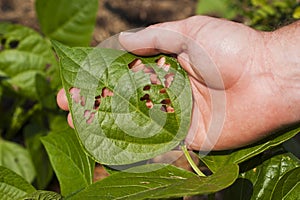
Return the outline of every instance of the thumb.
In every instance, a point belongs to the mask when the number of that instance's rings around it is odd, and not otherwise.
[[[183,51],[186,46],[186,40],[184,35],[182,31],[182,21],[177,21],[175,22],[169,22],[153,25],[135,33],[126,32],[122,32],[119,36],[119,41],[124,48],[129,51],[135,54],[140,55],[153,55],[161,53],[165,53],[169,54],[171,53],[178,54]]]

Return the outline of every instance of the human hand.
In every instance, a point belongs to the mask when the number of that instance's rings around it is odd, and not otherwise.
[[[178,60],[186,71],[188,72],[193,92],[193,113],[190,129],[186,141],[190,148],[197,150],[218,150],[234,148],[248,144],[266,136],[270,131],[300,119],[299,113],[300,109],[291,109],[294,104],[300,99],[287,94],[288,90],[282,90],[286,83],[277,78],[277,74],[282,72],[273,60],[276,52],[270,50],[271,40],[274,34],[259,32],[237,23],[203,16],[195,16],[185,20],[154,25],[136,33],[121,34],[119,38],[120,42],[127,50],[139,55],[152,55],[160,53],[168,53],[177,54]],[[58,96],[58,105],[64,109],[68,109],[64,91],[59,91]],[[70,126],[73,126],[69,113],[68,119]]]

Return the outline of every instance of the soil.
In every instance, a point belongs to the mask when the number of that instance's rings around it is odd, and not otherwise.
[[[100,42],[111,36],[123,31],[135,28],[144,27],[156,23],[183,19],[188,17],[194,15],[197,0],[125,0],[99,0],[99,10],[97,16],[95,31],[93,35],[92,46],[96,46]],[[4,21],[8,22],[21,24],[32,28],[39,31],[39,27],[34,8],[34,0],[0,0],[0,22]]]

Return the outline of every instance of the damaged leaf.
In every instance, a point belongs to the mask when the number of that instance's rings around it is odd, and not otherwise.
[[[56,42],[52,42],[60,59],[62,80],[67,96],[75,128],[85,149],[100,163],[114,165],[127,164],[148,159],[170,150],[178,145],[185,137],[189,128],[192,105],[192,97],[189,80],[186,73],[173,58],[163,55],[152,57],[139,57],[119,50],[95,48],[70,48]]]

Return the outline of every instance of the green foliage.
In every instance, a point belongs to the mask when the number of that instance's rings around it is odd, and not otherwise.
[[[246,199],[250,198],[254,200],[259,199],[269,199],[276,190],[276,186],[286,173],[290,173],[292,171],[300,165],[300,163],[298,159],[292,155],[287,153],[276,155],[271,157],[267,153],[257,157],[250,162],[243,163],[244,172],[240,174],[239,178],[231,187],[226,190],[226,197],[227,195],[229,200],[230,196],[232,199],[232,194],[242,199]],[[256,162],[257,164],[253,169],[253,163]]]
[[[1,42],[0,59],[0,68],[1,84],[9,88],[23,97],[33,100],[41,99],[44,96],[45,92],[48,88],[47,78],[53,78],[58,76],[57,64],[54,55],[51,51],[51,45],[34,30],[18,25],[2,23],[0,26],[0,38]],[[54,81],[58,82],[57,77]],[[43,88],[39,90],[40,86]]]
[[[147,164],[141,161],[137,167],[124,166],[127,170],[121,172],[107,166],[104,167],[112,175],[102,180],[92,183],[95,160],[103,164],[129,164],[154,157],[175,147],[183,140],[188,130],[192,104],[190,86],[186,75],[174,58],[163,55],[170,66],[169,70],[159,68],[157,61],[162,55],[155,57],[137,57],[131,54],[115,50],[84,47],[72,48],[66,46],[89,46],[98,5],[98,0],[76,0],[72,1],[36,0],[36,10],[42,33],[45,37],[33,30],[23,26],[0,22],[0,112],[5,114],[0,115],[0,195],[1,199],[39,200],[66,199],[162,199],[205,194],[209,194],[212,198],[216,192],[223,190],[224,199],[299,199],[300,161],[289,151],[294,152],[290,139],[299,132],[299,128],[281,131],[255,144],[231,151],[212,152],[205,156],[200,153],[199,157],[211,173],[208,177],[191,163],[197,174],[167,164]],[[215,15],[241,21],[258,29],[269,30],[282,24],[299,18],[300,9],[298,1],[293,0],[275,1],[263,0],[227,1],[214,1],[200,0],[197,13],[211,13]],[[62,87],[60,77],[66,90],[76,132],[69,128],[66,122],[64,113],[59,110],[55,104],[55,96],[58,89]],[[44,190],[53,177],[53,169],[59,182],[61,194]],[[138,59],[147,65],[148,74],[130,69],[131,64]],[[79,102],[71,94],[71,88],[80,89]],[[54,46],[60,59],[61,75],[52,49]],[[172,77],[171,84],[167,87],[167,75]],[[151,96],[152,107],[147,105],[149,99],[145,94]],[[154,85],[151,79],[154,73],[157,77]],[[283,146],[288,148],[283,149],[281,144],[286,141],[290,141]],[[171,106],[173,111],[167,112],[167,106]],[[102,102],[95,103],[99,95]],[[49,39],[59,41],[51,44]],[[189,162],[193,160],[188,156]]]
[[[238,175],[238,169],[237,165],[229,165],[211,176],[207,177],[200,177],[192,173],[175,167],[170,165],[154,164],[150,165],[147,165],[131,168],[129,172],[122,172],[114,174],[101,181],[95,183],[70,198],[66,199],[78,200],[86,198],[91,200],[104,199],[102,200],[119,199],[130,199],[134,200],[143,199],[155,199],[170,198],[211,193],[221,190],[231,185]]]
[[[31,158],[27,150],[18,144],[12,142],[6,141],[0,138],[0,165],[13,170],[13,171],[22,176],[26,180],[29,182],[33,181],[33,180],[35,176],[35,169],[32,162]]]
[[[187,75],[174,59],[166,56],[166,63],[170,63],[170,69],[167,71],[157,66],[155,61],[162,56],[147,58],[138,58],[146,65],[154,70],[161,84],[151,84],[150,79],[151,74],[140,71],[135,73],[127,66],[138,57],[122,51],[107,49],[93,48],[69,48],[54,42],[56,51],[60,59],[62,78],[65,91],[70,91],[71,87],[80,89],[80,95],[84,98],[85,104],[79,103],[71,97],[70,92],[67,92],[71,112],[73,116],[73,122],[80,139],[86,150],[100,163],[113,165],[128,164],[151,158],[168,151],[177,146],[186,136],[189,126],[191,114],[192,102],[192,98],[190,86]],[[115,94],[110,97],[102,97],[99,109],[93,109],[94,105],[95,97],[100,96],[104,88],[108,88]],[[161,110],[164,99],[168,99],[175,111],[174,113],[168,113]],[[154,105],[152,109],[147,108],[144,100],[141,100],[144,95],[148,95]],[[168,88],[164,82],[168,74],[174,75],[174,80]],[[92,123],[88,123],[89,116],[86,116],[86,112],[93,112],[95,116]],[[165,89],[165,93],[160,93],[161,89]],[[145,87],[149,87],[149,90],[144,90]]]
[[[200,159],[213,171],[217,170],[224,165],[234,163],[239,164],[252,158],[267,150],[277,146],[281,144],[287,140],[290,139],[300,132],[300,128],[296,128],[289,131],[283,132],[285,131],[281,131],[268,137],[263,140],[249,146],[244,147],[240,149],[238,149],[231,151],[217,152],[213,152],[210,154]]]
[[[61,195],[60,195],[57,193],[49,191],[37,191],[33,193],[31,193],[19,199],[20,200],[60,200],[62,199]]]
[[[48,37],[64,43],[71,46],[88,46],[90,43],[92,34],[96,19],[96,15],[98,8],[98,0],[74,0],[71,2],[68,0],[60,0],[59,3],[54,0],[36,0],[36,10],[37,14],[40,24],[42,32]]]
[[[279,199],[291,199],[289,200],[295,199],[299,199],[299,192],[300,188],[299,187],[300,171],[300,167],[298,167],[286,173],[279,181],[273,191],[272,198],[272,200]]]
[[[92,183],[94,165],[94,161],[93,161],[84,153],[74,132],[71,128],[68,128],[63,130],[51,133],[45,137],[42,138],[42,141],[45,146],[51,161],[53,167],[60,184],[61,194],[66,197],[86,187]]]
[[[12,171],[4,167],[0,166],[0,195],[2,200],[14,200],[22,197],[29,193],[35,192],[35,190],[33,186],[32,186],[25,180],[23,178]]]
[[[198,3],[196,13],[199,14],[212,14],[219,17],[240,21],[244,23],[257,29],[266,31],[273,30],[288,23],[290,23],[300,18],[300,2],[296,0],[236,0],[228,1],[230,0],[216,0],[212,1],[208,0],[199,0]]]

